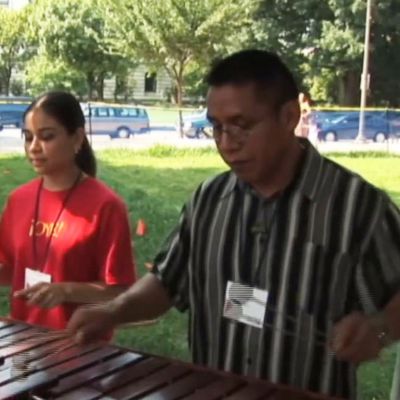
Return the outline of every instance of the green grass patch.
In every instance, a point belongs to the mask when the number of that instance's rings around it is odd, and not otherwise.
[[[157,108],[147,108],[148,113],[151,125],[174,125],[178,122],[179,118],[179,112],[177,108],[161,108],[155,107]],[[189,115],[196,111],[194,108],[183,109],[182,114],[184,116]]]
[[[98,153],[99,167],[99,178],[103,180],[123,197],[128,207],[133,232],[139,218],[143,218],[149,226],[149,232],[147,236],[135,238],[135,249],[140,276],[145,273],[144,263],[151,260],[164,239],[177,220],[182,206],[199,183],[208,177],[227,168],[213,148],[190,149],[179,149],[162,146],[157,146],[143,151],[119,150],[109,150]],[[153,325],[143,327],[119,330],[116,340],[119,344],[147,352],[189,360],[186,336],[187,316],[173,310]],[[350,154],[333,154],[327,155],[337,162],[357,172],[375,185],[384,189],[390,194],[397,204],[400,204],[400,157],[387,155],[386,153],[352,153]],[[388,400],[395,356],[395,352],[391,349],[386,352],[379,363],[370,363],[363,366],[360,370],[362,400]],[[6,197],[11,190],[32,178],[34,174],[22,156],[10,155],[0,155],[0,207],[4,204]],[[8,313],[7,290],[0,291],[0,316]]]

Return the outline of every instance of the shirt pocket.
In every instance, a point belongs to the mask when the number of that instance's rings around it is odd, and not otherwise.
[[[324,323],[335,322],[352,309],[358,308],[356,299],[354,266],[350,254],[346,252],[342,252],[337,249],[324,246],[311,242],[307,242],[302,245],[297,246],[295,257],[300,272],[298,276],[297,290],[295,291],[296,303],[294,307],[299,315],[307,314],[313,316],[313,323],[317,327]]]
[[[274,325],[279,318],[286,329],[293,332],[296,328],[298,318],[307,314],[313,316],[314,322],[319,329],[324,330],[324,326],[339,319],[355,306],[354,269],[350,255],[312,242],[303,241],[299,239],[285,249],[291,256],[286,263],[275,263],[269,267],[269,276],[264,287],[268,292],[268,303],[266,313],[266,321]]]

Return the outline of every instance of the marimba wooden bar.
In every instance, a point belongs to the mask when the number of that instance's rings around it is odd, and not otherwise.
[[[199,367],[189,364],[164,358],[141,354],[112,345],[98,344],[79,346],[53,335],[45,335],[45,330],[15,321],[0,318],[0,399],[23,400],[27,399],[38,400],[46,399],[69,400],[128,400],[135,399],[158,400],[175,400],[179,399],[192,400],[334,400],[335,399],[296,390],[279,385],[270,384],[266,381],[251,379]]]

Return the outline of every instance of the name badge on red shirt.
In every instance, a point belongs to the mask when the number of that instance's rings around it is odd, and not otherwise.
[[[36,284],[44,282],[47,283],[51,283],[51,275],[35,270],[30,268],[26,268],[25,271],[25,281],[24,288],[28,288],[35,285]]]

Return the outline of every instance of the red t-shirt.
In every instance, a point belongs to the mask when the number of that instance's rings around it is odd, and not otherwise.
[[[93,178],[88,177],[74,188],[54,228],[52,226],[56,220],[68,191],[53,192],[42,188],[38,221],[34,228],[35,204],[40,181],[36,179],[16,189],[9,197],[0,224],[0,263],[13,270],[12,292],[25,287],[25,268],[38,269],[50,275],[52,282],[89,282],[100,281],[109,284],[131,285],[136,278],[133,258],[129,225],[126,208],[123,202],[114,192],[101,182]],[[16,319],[56,329],[63,329],[78,304],[68,303],[49,309],[43,309],[36,306],[28,306],[25,300],[11,297],[11,316]],[[37,265],[34,264],[32,235],[36,231]],[[51,232],[53,231],[46,261],[45,254]]]

